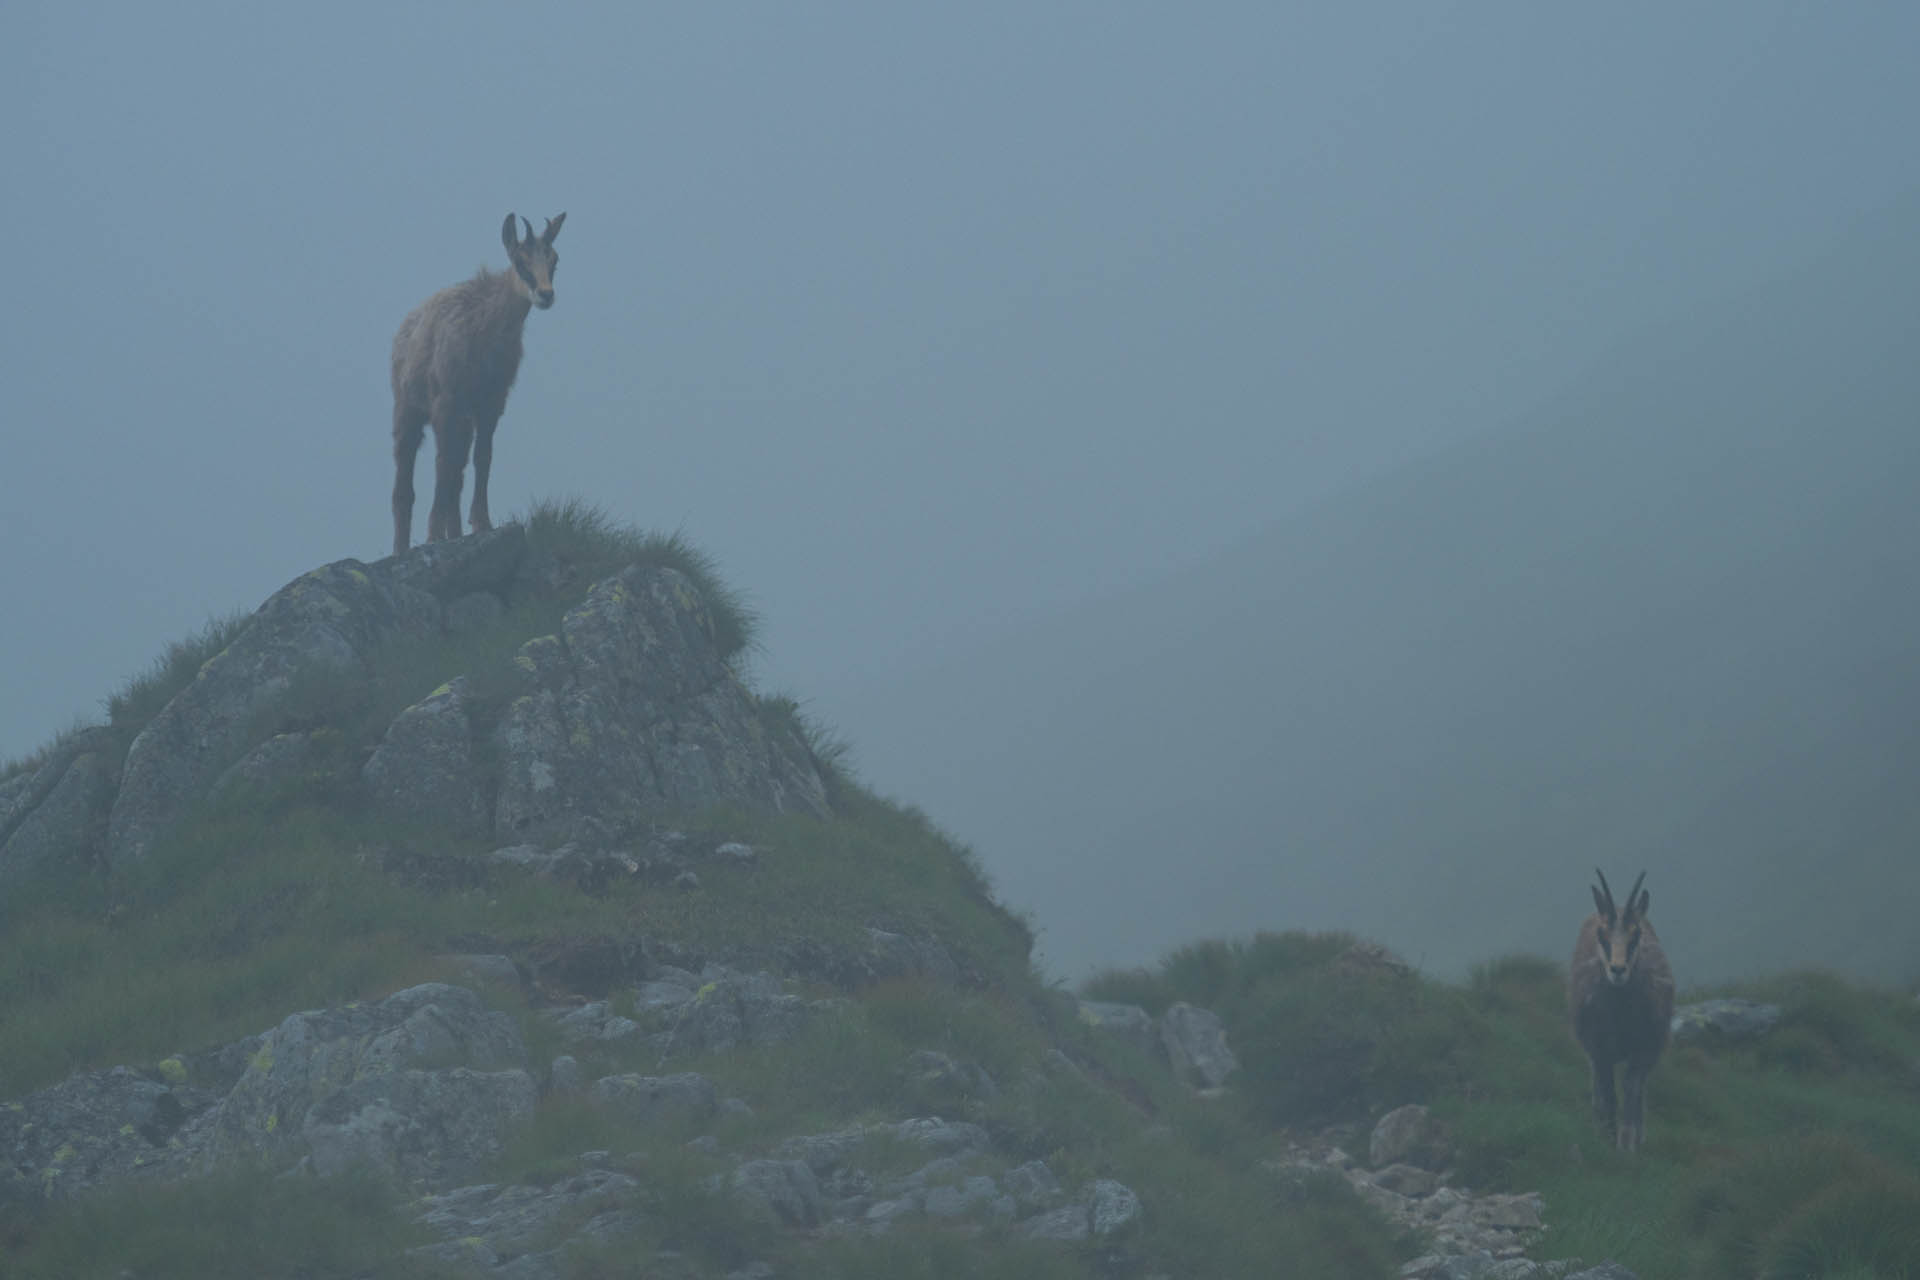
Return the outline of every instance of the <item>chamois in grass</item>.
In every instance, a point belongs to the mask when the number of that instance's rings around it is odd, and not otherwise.
[[[1596,870],[1600,883],[1591,889],[1596,909],[1581,926],[1569,974],[1569,1000],[1573,1034],[1591,1062],[1593,1109],[1606,1134],[1622,1150],[1637,1150],[1644,1140],[1644,1108],[1646,1081],[1667,1044],[1674,1001],[1674,978],[1654,930],[1646,918],[1650,894],[1640,888],[1646,873],[1642,872],[1619,910],[1604,875]],[[1623,1113],[1616,1126],[1615,1067],[1624,1062]]]
[[[436,293],[408,315],[395,336],[392,353],[393,441],[396,475],[392,498],[395,555],[409,548],[414,497],[413,470],[425,426],[431,422],[436,440],[435,490],[425,538],[430,542],[460,536],[459,508],[464,469],[471,449],[475,478],[470,520],[474,533],[489,530],[488,485],[494,435],[522,356],[522,330],[530,307],[546,310],[554,301],[553,276],[558,260],[553,245],[567,214],[550,219],[538,239],[524,218],[525,237],[516,234],[515,215],[508,213],[501,232],[511,269],[501,274],[484,268],[471,279]]]

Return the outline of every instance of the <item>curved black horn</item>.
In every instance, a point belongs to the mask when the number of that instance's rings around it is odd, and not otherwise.
[[[1605,898],[1606,914],[1610,919],[1616,915],[1616,905],[1610,887],[1603,873],[1596,867],[1596,874]]]
[[[1630,916],[1636,913],[1636,904],[1639,897],[1640,889],[1647,873],[1643,870],[1634,883],[1627,897],[1626,911]]]
[[[534,239],[534,235],[529,221],[522,216],[520,220],[526,230],[523,239],[523,243],[532,243]]]

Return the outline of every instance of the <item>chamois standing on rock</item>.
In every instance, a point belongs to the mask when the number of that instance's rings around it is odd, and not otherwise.
[[[1619,910],[1604,875],[1596,870],[1600,885],[1591,888],[1596,909],[1581,926],[1569,974],[1569,1000],[1573,1034],[1591,1062],[1593,1110],[1604,1131],[1620,1150],[1636,1151],[1644,1140],[1644,1106],[1646,1081],[1668,1042],[1674,1002],[1674,979],[1655,932],[1646,917],[1651,894],[1641,889],[1646,873],[1642,872]],[[1624,1114],[1616,1125],[1615,1066],[1624,1062]]]
[[[488,485],[494,435],[522,356],[522,330],[530,307],[548,309],[554,301],[553,276],[559,258],[552,247],[567,214],[550,219],[538,239],[524,217],[525,236],[516,235],[515,214],[507,214],[501,233],[512,269],[500,274],[483,268],[473,278],[436,293],[407,316],[395,336],[392,353],[393,441],[396,475],[392,498],[395,555],[406,551],[410,543],[414,464],[426,424],[431,423],[436,441],[436,477],[426,536],[428,542],[460,536],[459,508],[464,469],[471,449],[475,478],[470,520],[474,533],[489,530]]]

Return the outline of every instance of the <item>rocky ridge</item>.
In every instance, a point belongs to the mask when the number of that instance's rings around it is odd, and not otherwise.
[[[497,723],[478,723],[470,682],[458,674],[398,714],[359,771],[373,803],[482,837],[558,842],[633,829],[657,813],[725,805],[751,812],[828,813],[825,784],[805,744],[788,731],[769,727],[719,651],[707,605],[684,576],[670,568],[633,565],[591,585],[557,632],[522,645]],[[449,636],[499,617],[509,605],[556,590],[519,525],[430,545],[373,564],[346,559],[307,573],[276,592],[118,754],[111,730],[88,729],[57,745],[38,765],[0,783],[0,885],[57,858],[97,858],[113,866],[143,859],[196,805],[239,786],[271,787],[300,777],[324,751],[326,730],[292,726],[303,680],[366,677],[387,645]]]

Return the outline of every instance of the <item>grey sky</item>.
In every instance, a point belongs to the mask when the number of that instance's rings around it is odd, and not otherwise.
[[[11,2],[0,10],[0,166],[10,198],[0,562],[0,756],[28,752],[209,616],[252,605],[307,567],[387,549],[387,343],[408,308],[484,263],[498,266],[501,215],[568,213],[555,308],[528,321],[526,363],[497,441],[495,517],[542,495],[579,495],[638,525],[685,530],[765,612],[761,683],[796,693],[833,720],[836,696],[1042,614],[1189,563],[1366,472],[1524,412],[1652,320],[1734,294],[1918,186],[1920,8],[1903,4],[1321,5],[970,4],[962,6],[86,5]]]

